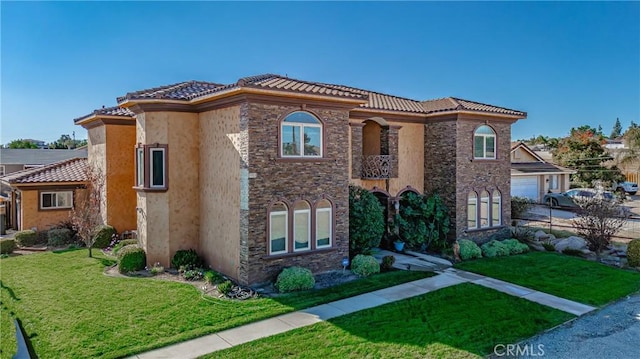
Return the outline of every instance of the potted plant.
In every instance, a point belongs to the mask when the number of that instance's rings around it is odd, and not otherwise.
[[[395,247],[396,251],[401,252],[405,249],[404,248],[405,242],[404,242],[399,238],[393,242]]]

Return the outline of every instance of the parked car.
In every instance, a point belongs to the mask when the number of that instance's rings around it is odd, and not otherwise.
[[[625,182],[621,182],[616,186],[615,190],[619,192],[624,192],[630,195],[634,195],[637,193],[638,189],[638,184],[634,182],[626,181]]]
[[[576,189],[572,189],[563,193],[548,193],[543,198],[543,203],[556,207],[569,207],[574,208],[579,207],[576,201],[590,199],[594,198],[607,200],[608,201],[615,201],[616,199],[615,195],[609,191],[600,191],[588,188],[578,188]]]

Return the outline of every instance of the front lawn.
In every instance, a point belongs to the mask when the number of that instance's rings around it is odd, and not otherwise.
[[[466,358],[484,356],[492,353],[495,345],[514,343],[571,319],[573,315],[532,302],[469,283],[464,283],[412,298],[347,315],[281,334],[210,354],[204,358],[364,358]]]
[[[506,257],[485,258],[456,264],[457,268],[477,273],[523,286],[589,305],[601,306],[626,295],[640,290],[640,273],[636,271],[622,270],[584,259],[548,252],[530,252],[530,253]]]
[[[85,358],[109,358],[126,356],[307,307],[426,277],[431,273],[401,271],[385,273],[325,290],[284,295],[274,299],[262,298],[239,302],[224,301],[211,298],[203,299],[198,289],[188,284],[139,278],[114,278],[103,274],[104,268],[113,262],[94,250],[94,258],[88,258],[86,249],[61,253],[44,253],[0,259],[0,358],[10,358],[16,351],[13,317],[17,317],[21,320],[38,356],[42,358],[70,357]]]

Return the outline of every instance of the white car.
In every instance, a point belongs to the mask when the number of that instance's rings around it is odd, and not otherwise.
[[[638,189],[638,184],[634,182],[624,181],[626,182],[620,182],[615,189],[616,191],[620,192],[624,192],[630,195],[634,195],[637,193]]]

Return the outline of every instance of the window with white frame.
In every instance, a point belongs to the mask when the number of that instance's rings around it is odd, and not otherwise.
[[[311,213],[309,204],[305,201],[301,201],[296,203],[294,207],[294,221],[293,225],[294,251],[302,251],[311,249]]]
[[[492,227],[496,227],[501,225],[501,195],[500,191],[496,190],[494,190],[492,196],[492,200],[491,209],[492,207],[491,215]]]
[[[168,145],[153,144],[155,145],[139,145],[135,147],[136,170],[136,179],[135,184],[138,189],[147,190],[164,190],[168,189],[167,176],[167,157]]]
[[[320,248],[331,247],[332,243],[332,205],[328,200],[324,199],[317,203],[316,210],[316,248]]]
[[[549,178],[549,189],[552,190],[558,190],[559,188],[559,175],[550,175]]]
[[[73,207],[73,191],[56,191],[54,192],[40,192],[40,209],[68,209]]]
[[[481,228],[485,228],[490,226],[489,218],[490,204],[489,206],[490,199],[489,194],[486,190],[481,192],[480,201],[480,226]]]
[[[474,159],[496,159],[496,135],[493,129],[486,125],[482,125],[475,130],[474,135]]]
[[[277,254],[286,253],[288,249],[288,208],[283,202],[278,202],[271,206],[269,214],[269,254]]]
[[[322,157],[323,137],[323,131],[322,124],[319,119],[307,112],[302,111],[298,111],[290,114],[281,122],[280,135],[281,157]]]
[[[467,225],[468,229],[476,229],[477,227],[477,194],[473,191],[468,194],[468,203],[467,207],[468,221]]]

